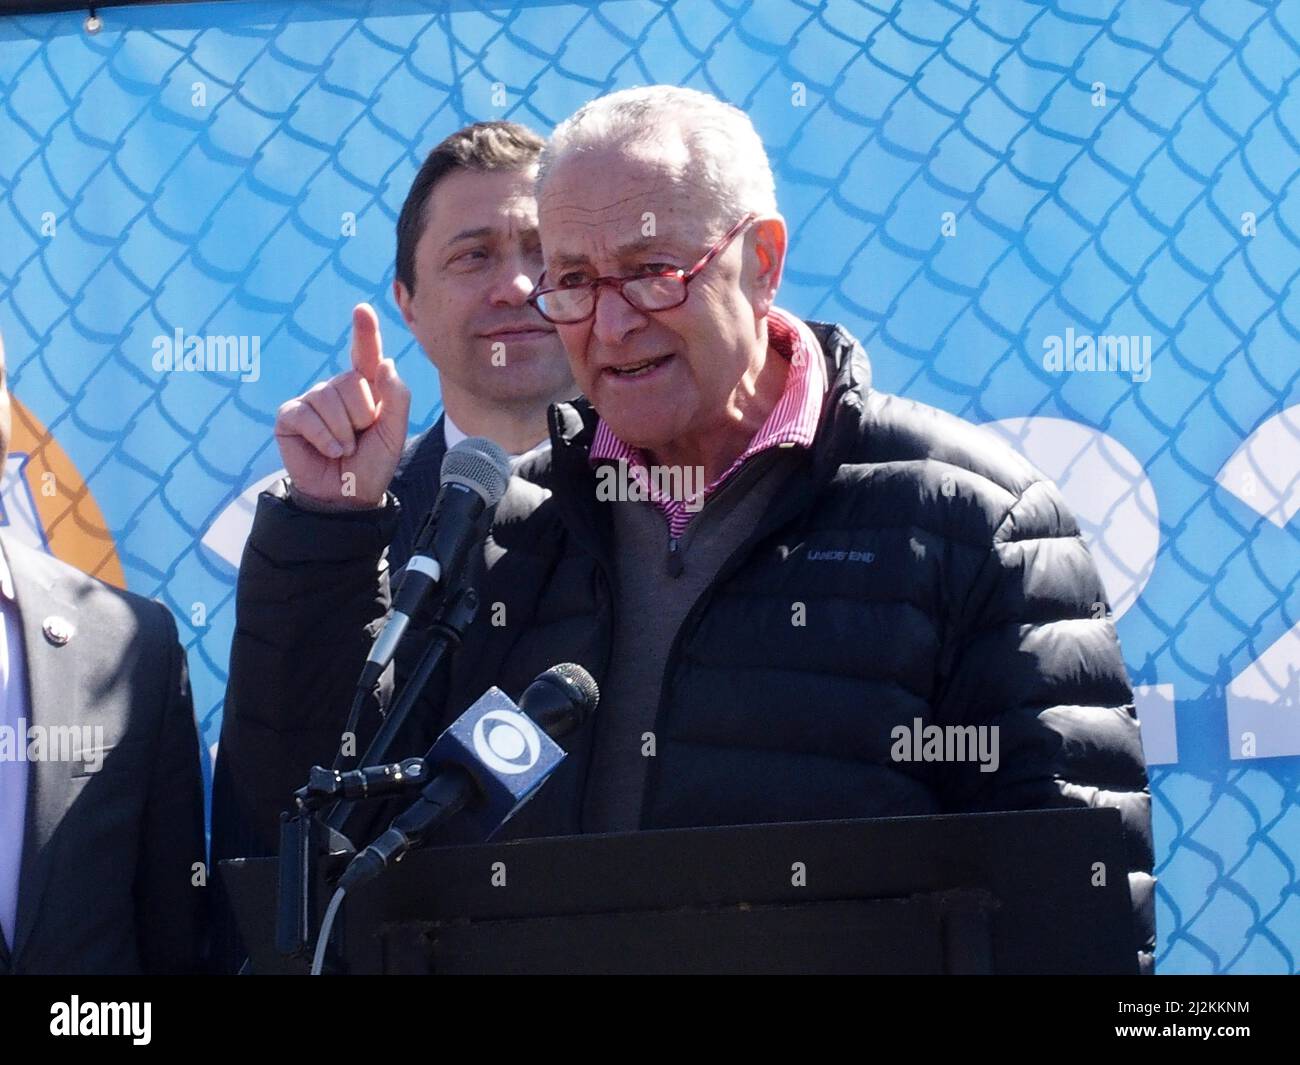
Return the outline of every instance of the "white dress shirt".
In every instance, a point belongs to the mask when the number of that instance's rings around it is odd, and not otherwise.
[[[10,571],[0,550],[0,648],[0,727],[13,739],[0,756],[0,926],[11,949],[14,941],[27,800],[28,768],[26,753],[29,710],[21,623]]]
[[[448,450],[468,437],[453,421],[449,414],[444,409],[444,437],[446,446]],[[510,455],[511,469],[517,468],[520,463],[546,450],[550,450],[551,444],[548,434],[537,444],[525,452],[517,455]]]

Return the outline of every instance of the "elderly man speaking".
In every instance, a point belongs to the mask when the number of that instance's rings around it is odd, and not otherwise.
[[[575,736],[557,776],[506,828],[515,836],[746,823],[1111,805],[1122,811],[1140,962],[1149,971],[1154,940],[1149,792],[1133,703],[1104,589],[1072,516],[1052,483],[989,435],[951,415],[872,389],[866,354],[842,327],[803,321],[775,305],[788,245],[770,167],[757,133],[743,113],[699,91],[660,86],[615,93],[586,105],[557,129],[542,158],[537,195],[545,272],[530,301],[558,329],[585,400],[550,407],[551,450],[511,483],[484,551],[480,616],[395,757],[422,752],[439,729],[493,683],[516,696],[540,670],[573,659],[590,669],[604,693],[593,726]],[[306,691],[336,690],[311,711],[341,729],[365,644],[359,635],[388,595],[379,558],[396,506],[320,518],[314,534],[336,545],[330,581],[352,589],[353,617],[323,616],[317,646],[292,649]],[[241,639],[273,636],[274,616],[241,618]]]

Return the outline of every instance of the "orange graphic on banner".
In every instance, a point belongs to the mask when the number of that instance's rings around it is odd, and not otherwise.
[[[11,396],[12,416],[11,454],[27,453],[28,458],[24,471],[27,488],[48,541],[51,554],[72,566],[119,588],[126,588],[124,571],[105,519],[89,488],[67,454],[50,431],[15,397]]]

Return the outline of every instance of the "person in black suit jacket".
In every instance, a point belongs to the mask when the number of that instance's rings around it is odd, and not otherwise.
[[[386,560],[391,572],[402,568],[437,494],[445,450],[468,435],[488,437],[519,458],[549,447],[546,416],[550,404],[576,395],[567,357],[554,328],[526,300],[541,277],[541,251],[533,184],[543,139],[515,122],[474,123],[445,138],[426,158],[409,191],[398,220],[394,296],[404,320],[438,372],[444,412],[430,430],[406,442],[410,396],[391,359],[384,359],[376,314],[366,303],[354,308],[351,368],[280,406],[274,430],[288,476],[282,487],[294,509],[335,512],[346,523],[348,511],[374,509],[391,489],[400,511]],[[277,853],[278,825],[251,815],[281,803],[286,810],[312,764],[332,764],[339,736],[269,734],[257,711],[239,699],[251,678],[230,676],[213,782],[212,861]],[[240,954],[219,871],[216,882],[218,968],[238,967]],[[252,603],[275,606],[275,587],[252,588],[242,578],[237,590],[236,625]],[[293,750],[272,777],[263,770],[268,742]],[[328,581],[330,559],[311,557],[311,544],[303,543],[304,562]]]
[[[0,892],[0,966],[0,973],[113,974],[196,972],[203,967],[208,932],[202,782],[198,741],[185,655],[172,614],[157,602],[114,588],[20,542],[8,531],[1,533],[4,641],[0,689],[8,735],[0,765]],[[0,344],[0,468],[10,440],[10,408]]]

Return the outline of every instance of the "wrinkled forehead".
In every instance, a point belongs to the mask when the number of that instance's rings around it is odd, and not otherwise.
[[[719,212],[715,194],[693,176],[685,146],[672,141],[570,153],[556,162],[539,194],[539,218],[542,242],[548,265],[613,256],[633,246],[643,247],[648,238],[659,237],[668,243],[679,241],[697,245]]]

